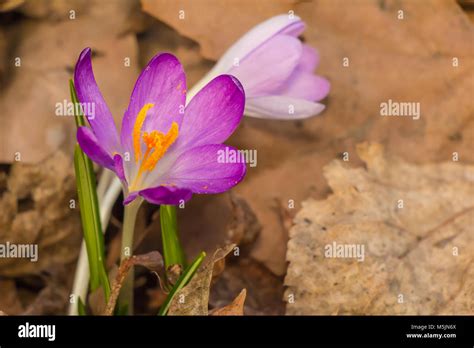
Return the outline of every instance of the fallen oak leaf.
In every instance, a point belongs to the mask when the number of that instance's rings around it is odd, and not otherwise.
[[[218,308],[211,311],[210,314],[212,316],[235,316],[237,315],[242,316],[243,314],[245,298],[246,298],[246,289],[243,289],[235,299],[228,305],[224,307]]]
[[[226,266],[226,262],[225,258],[231,251],[236,249],[237,248],[236,244],[229,244],[229,245],[221,249],[216,250],[215,255],[214,261],[212,269],[212,275],[211,280],[219,276],[224,271]]]
[[[180,290],[174,297],[171,303],[168,311],[168,315],[201,315],[206,316],[209,314],[208,309],[210,289],[213,274],[215,266],[222,267],[223,260],[234,248],[236,244],[229,244],[223,248],[217,249],[212,258],[208,263],[199,269],[189,283]]]
[[[110,297],[103,315],[112,315],[122,286],[125,279],[132,266],[139,265],[143,266],[149,269],[149,270],[158,274],[164,272],[164,264],[163,259],[161,255],[158,251],[153,251],[146,254],[140,255],[135,255],[127,259],[122,262],[119,268],[115,279],[113,283]]]
[[[381,145],[365,143],[357,146],[358,155],[366,163],[366,168],[352,168],[338,159],[325,167],[325,175],[333,192],[326,200],[307,200],[296,217],[294,226],[290,231],[287,259],[290,263],[285,280],[287,305],[286,313],[294,315],[375,314],[433,315],[438,314],[470,314],[474,311],[473,290],[474,259],[470,251],[474,246],[472,227],[474,204],[474,166],[452,162],[420,165],[412,164],[386,153]]]
[[[184,270],[182,265],[176,264],[174,264],[169,266],[166,270],[166,276],[164,284],[165,288],[169,288],[176,283],[179,278]]]

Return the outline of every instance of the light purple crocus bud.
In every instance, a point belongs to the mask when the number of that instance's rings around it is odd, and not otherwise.
[[[253,28],[228,49],[208,74],[188,93],[188,102],[193,96],[195,92],[215,77],[221,74],[230,74],[237,77],[244,87],[246,97],[245,114],[253,117],[291,120],[305,118],[319,114],[325,107],[320,101],[328,95],[330,88],[330,84],[328,80],[313,73],[319,62],[318,52],[313,48],[301,42],[297,37],[305,30],[305,24],[298,16],[279,15],[264,22]]]

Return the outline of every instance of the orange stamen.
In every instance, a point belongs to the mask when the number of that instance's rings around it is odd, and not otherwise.
[[[141,155],[141,150],[140,137],[141,129],[147,115],[148,110],[155,106],[153,105],[155,104],[147,103],[142,108],[138,114],[135,122],[132,134],[133,143],[135,158],[136,163],[138,163],[140,159]]]
[[[146,104],[140,111],[135,122],[132,135],[136,164],[141,161],[139,169],[137,174],[129,188],[130,191],[134,191],[140,183],[142,174],[146,171],[152,171],[171,145],[174,143],[178,136],[179,128],[177,123],[173,121],[169,131],[165,134],[155,130],[141,134],[141,129],[145,120],[147,111],[155,105],[151,104]],[[142,158],[141,149],[140,135],[147,148]]]

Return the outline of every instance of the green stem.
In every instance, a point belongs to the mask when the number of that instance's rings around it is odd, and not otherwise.
[[[125,206],[122,236],[121,257],[121,262],[129,258],[133,255],[133,245],[135,224],[138,211],[143,199],[139,197],[129,204]],[[128,314],[133,314],[133,300],[134,278],[134,271],[132,266],[123,284],[120,295],[120,306],[126,306]]]
[[[160,218],[164,260],[166,269],[171,266],[176,264],[186,268],[186,260],[184,252],[179,239],[177,224],[177,218],[176,207],[171,205],[160,205]]]

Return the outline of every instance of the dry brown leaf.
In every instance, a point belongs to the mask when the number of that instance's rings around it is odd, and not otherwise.
[[[240,316],[244,315],[244,304],[246,296],[246,289],[243,289],[235,299],[231,303],[224,307],[215,309],[209,313],[212,316]]]
[[[215,264],[222,260],[231,252],[235,245],[231,244],[215,252],[212,259],[198,270],[189,283],[176,294],[171,303],[168,313],[168,315],[208,315],[208,309],[210,289]]]
[[[225,245],[232,242],[239,246],[239,257],[232,258],[240,261],[248,254],[260,229],[260,225],[248,204],[243,198],[229,193],[219,195],[208,195],[196,196],[188,203],[184,209],[178,209],[179,233],[187,255],[195,255],[201,250],[205,251],[208,255],[212,255],[218,245]],[[221,277],[227,279],[228,268],[227,261],[223,272],[224,259],[214,263],[213,278],[218,276],[219,294],[210,305],[211,308],[223,306],[233,300],[233,296],[245,287],[255,289],[257,291],[249,291],[250,299],[253,307],[245,309],[253,313],[260,312],[265,308],[271,311],[267,304],[275,300],[282,304],[282,280],[276,281],[274,276],[267,270],[260,272],[260,268],[242,264],[241,273],[234,264],[228,264],[232,270],[229,281],[230,288],[226,288],[227,283],[222,283]],[[145,205],[146,216],[152,216],[152,222],[146,229],[146,238],[137,251],[144,251],[151,245],[161,245],[160,238],[160,227],[158,210],[152,213],[157,208],[150,205]],[[150,302],[155,308],[159,307],[166,296],[160,288],[149,292]],[[260,299],[254,300],[254,296],[259,297],[260,292],[266,294],[262,296],[269,301]],[[270,296],[267,290],[267,285],[272,288]],[[260,284],[254,288],[252,284]],[[214,291],[214,284],[210,290]]]
[[[32,261],[28,258],[0,258],[0,275],[7,276],[16,276],[28,274],[37,274],[55,265],[64,265],[76,259],[78,254],[82,235],[78,204],[76,194],[75,181],[71,159],[62,152],[58,152],[53,156],[49,158],[39,165],[32,165],[17,163],[12,166],[7,184],[8,189],[0,196],[0,239],[3,243],[37,245],[37,262]]]
[[[135,255],[123,261],[120,266],[117,273],[114,281],[112,285],[111,294],[108,302],[104,311],[104,315],[112,315],[121,289],[124,281],[127,275],[131,268],[136,265],[140,265],[149,269],[150,271],[163,274],[164,272],[164,264],[163,259],[160,253],[156,251],[153,251],[146,254],[140,255]]]
[[[7,73],[7,83],[1,86],[0,107],[3,111],[0,117],[1,126],[0,133],[0,162],[12,162],[16,153],[21,153],[21,160],[25,162],[39,162],[60,148],[72,154],[75,141],[75,124],[71,116],[56,116],[56,104],[70,99],[68,81],[72,76],[75,63],[81,51],[86,47],[91,47],[94,53],[93,64],[95,75],[99,86],[117,122],[121,119],[139,71],[137,53],[138,47],[135,35],[130,30],[136,4],[129,1],[95,1],[75,7],[75,2],[57,1],[48,5],[45,11],[51,11],[61,17],[47,20],[23,19],[9,29],[9,38],[15,42],[14,50],[7,52],[10,58]],[[63,11],[63,7],[69,7],[75,11],[75,19],[70,19],[69,10]],[[21,58],[21,66],[16,66],[16,58]],[[125,65],[125,58],[130,58],[130,66]],[[44,16],[41,10],[37,16]],[[30,127],[32,119],[35,126]]]
[[[140,65],[145,66],[150,59],[159,52],[170,52],[178,57],[186,73],[186,82],[189,89],[192,86],[208,71],[212,68],[213,63],[203,58],[199,52],[199,45],[186,37],[182,36],[174,30],[165,24],[149,16],[151,22],[148,29],[140,35],[139,48]]]
[[[65,314],[70,298],[70,290],[72,283],[72,277],[75,265],[71,264],[58,264],[50,266],[47,271],[39,275],[24,276],[20,278],[16,278],[16,290],[25,310],[18,314],[25,315],[52,315]]]
[[[217,60],[233,41],[237,40],[245,31],[245,30],[272,16],[285,13],[294,8],[295,0],[262,0],[258,1],[250,0],[227,0],[225,4],[218,0],[202,0],[198,1],[186,0],[173,1],[161,0],[141,0],[142,8],[146,12],[173,27],[180,33],[198,42],[201,47],[201,53],[204,58]]]
[[[408,163],[385,153],[381,145],[364,143],[358,147],[358,154],[368,168],[352,168],[338,159],[325,167],[325,175],[333,192],[327,199],[321,201],[307,200],[295,220],[296,225],[291,229],[287,257],[290,262],[285,282],[288,287],[286,294],[287,314],[472,314],[474,310],[474,265],[471,251],[474,247],[472,228],[474,220],[474,166],[450,162],[435,164],[417,165]],[[336,250],[346,245],[358,247],[364,254],[339,254],[346,257],[330,257],[329,250]]]
[[[70,268],[69,273],[65,274],[61,282],[57,282],[56,280],[47,280],[46,286],[34,295],[34,299],[31,304],[29,304],[25,311],[20,314],[24,315],[51,315],[66,314],[66,305],[68,304],[70,293],[70,285],[65,281],[67,277],[71,275],[72,271]]]
[[[23,4],[25,0],[0,0],[0,12],[5,12],[10,11],[14,9]]]
[[[258,235],[261,227],[255,216],[255,212],[249,207],[249,203],[241,197],[228,192],[217,195],[195,195],[191,201],[187,202],[185,208],[178,210],[179,232],[186,255],[197,255],[201,250],[211,256],[218,246],[233,243],[239,245],[239,248],[250,247]],[[156,206],[146,205],[144,210],[147,216],[151,216],[151,222],[145,229],[146,236],[137,249],[138,253],[146,251],[149,245],[161,245],[161,230],[159,216]]]
[[[0,310],[3,311],[4,315],[17,315],[22,313],[24,309],[19,297],[17,289],[14,280],[8,279],[0,279],[0,287],[2,290],[2,295],[0,298]]]
[[[158,309],[162,306],[165,301],[167,297],[167,292],[166,294],[160,285],[155,288],[149,289],[147,289],[146,293],[148,298],[147,307],[148,308],[154,313],[156,313]]]
[[[242,256],[238,257],[234,257],[227,262],[225,270],[213,283],[211,288],[210,305],[211,308],[219,308],[225,306],[234,299],[235,294],[244,288],[248,291],[245,301],[245,311],[246,315],[284,315],[285,304],[282,299],[284,294],[283,277],[276,276],[262,264],[257,262],[253,258]]]
[[[80,0],[26,0],[18,11],[25,15],[34,18],[44,18],[46,17],[50,19],[60,20],[65,14],[69,14],[69,11],[73,10],[76,11],[83,12],[87,5],[87,4]]]
[[[228,229],[228,233],[229,237],[232,242],[241,246],[251,245],[256,239],[261,230],[261,226],[254,213],[245,199],[236,195],[231,192],[230,197],[233,213],[231,223]]]
[[[5,81],[6,77],[6,73],[8,65],[8,61],[7,46],[8,46],[7,37],[5,31],[0,26],[0,81]]]

